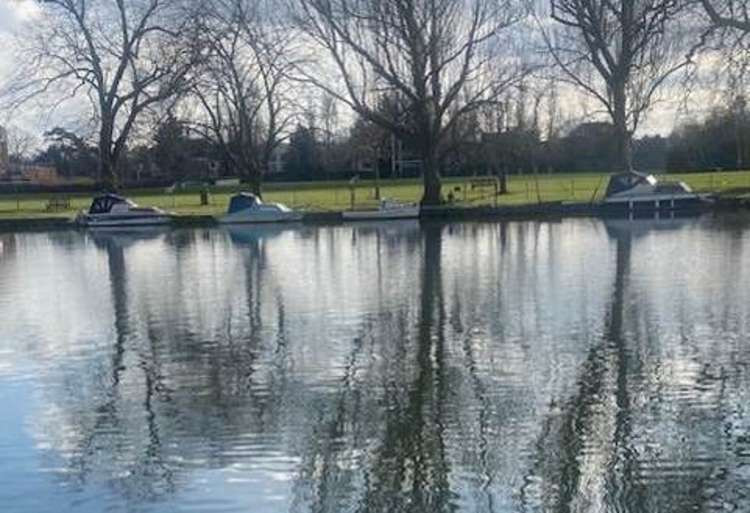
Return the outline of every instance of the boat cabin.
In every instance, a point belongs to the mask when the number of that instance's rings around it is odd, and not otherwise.
[[[228,209],[228,214],[231,214],[245,210],[255,208],[261,204],[261,200],[254,194],[245,192],[240,192],[231,197]]]
[[[604,196],[609,197],[634,192],[639,189],[653,190],[657,183],[656,179],[653,175],[649,175],[633,171],[619,173],[611,176]]]
[[[616,174],[611,177],[605,193],[606,199],[628,197],[662,195],[691,194],[692,190],[687,185],[682,182],[659,182],[653,175],[641,173],[634,171],[630,171]]]
[[[101,195],[94,198],[91,205],[88,214],[103,214],[110,213],[116,205],[121,205],[134,206],[134,204],[125,198],[115,194],[110,193]]]

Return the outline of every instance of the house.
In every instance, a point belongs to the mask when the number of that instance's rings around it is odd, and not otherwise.
[[[0,182],[8,183],[38,185],[52,186],[60,183],[60,178],[55,167],[42,165],[28,164],[8,163],[3,173],[0,173]]]
[[[10,161],[8,136],[8,132],[4,127],[0,126],[0,182],[9,183],[48,185],[54,185],[59,183],[59,177],[57,171],[53,166],[25,164],[18,163]]]
[[[284,156],[287,151],[289,146],[288,143],[280,143],[273,151],[268,165],[267,174],[281,174],[284,170]]]

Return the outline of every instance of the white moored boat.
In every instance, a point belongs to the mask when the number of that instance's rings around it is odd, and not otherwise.
[[[698,194],[692,191],[688,185],[680,181],[660,182],[652,175],[632,171],[615,174],[611,177],[605,194],[605,198],[601,205],[606,211],[630,213],[635,212],[693,210],[703,208],[712,203],[710,196]]]
[[[384,199],[379,202],[378,208],[367,210],[357,210],[345,211],[341,214],[345,220],[372,220],[407,219],[418,218],[420,214],[420,209],[419,205],[413,204],[406,204],[390,200]]]
[[[280,203],[265,203],[253,193],[241,192],[231,197],[228,209],[227,214],[218,219],[219,222],[227,224],[236,223],[259,223],[300,221],[304,215],[301,212],[295,211]]]
[[[80,212],[75,220],[78,225],[89,227],[111,227],[163,225],[172,222],[172,215],[156,207],[140,207],[130,200],[115,194],[109,193],[95,197],[88,211]]]

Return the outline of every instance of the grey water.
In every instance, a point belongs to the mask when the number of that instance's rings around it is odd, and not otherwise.
[[[29,233],[0,233],[0,509],[11,512],[240,512],[635,512],[750,511],[750,220],[736,216],[692,219],[636,221],[567,220],[556,222],[433,224],[414,221],[372,224],[215,229]]]

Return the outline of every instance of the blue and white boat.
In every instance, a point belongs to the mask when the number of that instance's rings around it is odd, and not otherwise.
[[[132,201],[117,194],[107,193],[94,198],[88,211],[83,211],[78,214],[75,221],[78,225],[91,228],[100,227],[121,227],[144,226],[163,225],[171,223],[173,215],[155,207],[140,207]]]
[[[679,181],[660,182],[652,175],[632,171],[615,174],[611,176],[601,207],[608,213],[622,213],[629,214],[641,212],[669,211],[699,210],[712,204],[713,200],[710,195],[694,193],[689,186],[683,182]]]
[[[251,223],[286,222],[302,220],[303,214],[279,203],[265,203],[257,196],[248,192],[241,192],[231,197],[228,209],[227,214],[218,219],[219,223],[228,224]]]
[[[420,216],[420,206],[417,204],[407,204],[392,200],[382,198],[375,209],[342,211],[342,216],[344,220],[356,221],[373,220],[386,220],[415,219]]]

